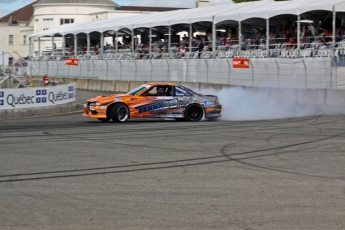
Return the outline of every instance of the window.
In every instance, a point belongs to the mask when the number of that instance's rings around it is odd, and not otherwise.
[[[9,35],[9,45],[13,45],[13,35]]]
[[[35,19],[35,33],[38,33],[40,29],[39,24],[39,20],[37,19]]]
[[[74,23],[74,19],[68,18],[64,19],[60,19],[60,25],[66,24],[70,24]]]
[[[192,96],[190,93],[183,89],[179,87],[175,87],[175,96]]]
[[[26,35],[23,35],[23,43],[25,46],[27,38]]]
[[[43,30],[47,30],[53,27],[53,19],[51,18],[47,19],[43,19]]]

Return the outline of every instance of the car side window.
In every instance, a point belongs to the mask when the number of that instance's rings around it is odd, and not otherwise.
[[[142,96],[171,96],[171,86],[167,86],[161,85],[159,86],[155,86],[149,89],[144,93],[143,92]]]
[[[178,87],[175,87],[174,94],[174,96],[192,96],[190,93],[185,90]]]

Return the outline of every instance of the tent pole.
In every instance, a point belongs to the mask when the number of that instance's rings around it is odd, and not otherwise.
[[[171,27],[169,24],[169,30],[168,34],[169,32],[168,37],[168,49],[171,48]]]
[[[90,53],[90,35],[88,32],[87,37],[87,55],[91,54]]]
[[[241,26],[241,21],[238,22],[239,27],[238,36],[239,42],[238,40],[239,50],[241,50],[241,43],[242,39]]]
[[[40,55],[41,53],[41,44],[40,37],[38,37],[38,57],[42,56]]]
[[[132,34],[131,45],[132,53],[134,53],[134,28],[132,28],[132,32],[131,36]]]
[[[52,36],[52,54],[55,50],[54,49],[54,36]]]
[[[192,45],[193,32],[192,31],[192,24],[190,21],[189,35],[189,51],[190,53],[194,50],[191,49],[193,48]]]
[[[29,60],[31,60],[32,52],[32,38],[34,37],[29,37]]]
[[[270,35],[269,31],[270,33],[269,29],[270,27],[269,22],[269,18],[267,18],[266,21],[266,44],[267,58],[269,55],[269,48],[270,38],[269,33]]]
[[[335,7],[333,4],[333,22],[332,20],[333,25],[331,26],[333,26],[332,39],[332,45],[334,51],[335,46],[336,30],[336,14]]]
[[[300,50],[300,14],[298,14],[297,19],[298,19],[297,22],[298,23],[297,26],[297,50]]]
[[[152,45],[152,29],[150,26],[149,35],[149,52],[151,55]]]
[[[116,33],[115,45],[116,55],[118,52],[118,32],[116,29],[115,35]]]
[[[62,55],[64,58],[65,54],[65,48],[66,44],[65,37],[63,34],[62,41]]]
[[[216,27],[215,20],[215,16],[213,16],[212,27],[212,50],[213,52],[216,51]]]
[[[75,34],[74,37],[74,56],[77,56],[77,34]]]
[[[100,48],[101,51],[99,52],[102,56],[104,53],[104,33],[101,33]]]

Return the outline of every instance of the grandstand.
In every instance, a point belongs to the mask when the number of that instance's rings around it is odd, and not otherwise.
[[[66,58],[77,58],[85,62],[90,61],[94,64],[96,60],[137,61],[150,60],[152,69],[155,65],[155,60],[161,59],[167,61],[179,59],[187,60],[212,59],[218,60],[238,58],[255,59],[281,59],[290,60],[311,58],[318,59],[318,62],[330,62],[329,67],[339,66],[344,54],[345,46],[344,36],[345,0],[296,0],[292,1],[274,2],[273,1],[242,3],[156,13],[73,24],[35,34],[30,37],[51,37],[53,42],[55,37],[62,37],[65,42],[64,45],[44,54],[30,49],[30,59],[37,62],[62,61]],[[321,87],[332,87],[335,82],[331,80],[325,80]],[[333,70],[326,71],[332,76],[325,76],[332,79]],[[105,43],[105,39],[109,39],[113,42]],[[66,48],[67,40],[71,45]],[[178,34],[184,33],[183,38]],[[120,36],[123,43],[119,42]]]

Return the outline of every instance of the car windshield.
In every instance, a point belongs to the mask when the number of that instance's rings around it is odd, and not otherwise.
[[[138,94],[143,91],[147,89],[149,87],[146,85],[142,85],[132,90],[127,93],[129,95],[133,95],[133,96]]]

